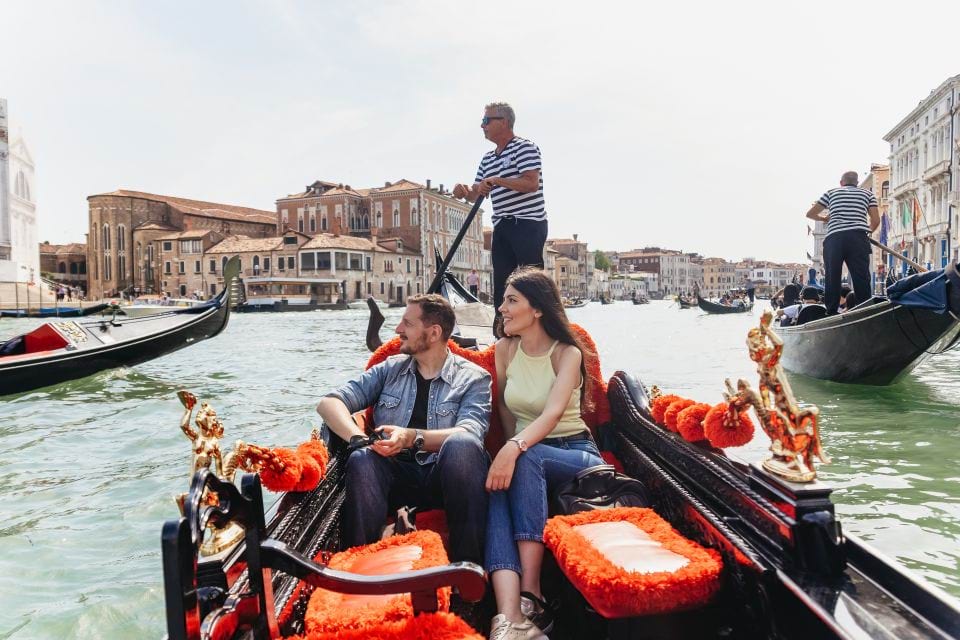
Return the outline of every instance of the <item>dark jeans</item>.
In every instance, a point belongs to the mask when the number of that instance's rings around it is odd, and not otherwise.
[[[834,233],[826,237],[823,244],[823,254],[825,273],[824,279],[825,291],[824,297],[827,314],[836,314],[838,310],[842,275],[842,266],[845,262],[849,272],[852,286],[857,300],[862,303],[871,297],[869,265],[872,251],[866,232],[851,230]]]
[[[344,505],[344,543],[349,546],[368,544],[379,539],[389,511],[404,505],[415,506],[421,509],[441,508],[445,510],[450,537],[450,561],[469,561],[482,564],[484,549],[488,499],[485,484],[489,459],[481,443],[467,433],[457,433],[448,437],[442,445],[435,463],[421,465],[411,459],[384,458],[369,448],[358,449],[350,454],[346,467],[346,497]]]
[[[469,290],[471,294],[475,297],[479,296],[478,295],[478,285],[469,285]]]
[[[543,251],[548,229],[547,220],[537,221],[522,220],[511,217],[505,217],[498,221],[494,228],[491,249],[491,257],[493,270],[494,300],[494,309],[498,310],[503,301],[506,279],[517,267],[527,265],[543,268]]]

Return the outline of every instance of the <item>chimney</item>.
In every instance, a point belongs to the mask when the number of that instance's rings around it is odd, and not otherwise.
[[[578,234],[574,233],[576,234],[573,234],[573,240],[576,241],[578,240]]]
[[[345,188],[347,190],[351,190],[351,189],[350,185],[346,185]]]
[[[392,182],[386,181],[384,183],[384,188],[386,188],[392,186],[391,183]]]
[[[439,186],[439,192],[440,194],[444,194],[444,185],[441,183]]]
[[[431,181],[430,179],[426,179],[426,188],[429,190],[431,187]]]

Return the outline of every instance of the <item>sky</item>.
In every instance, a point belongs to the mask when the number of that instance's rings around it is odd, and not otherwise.
[[[517,110],[516,132],[541,148],[550,237],[580,236],[592,249],[621,250],[655,245],[733,259],[748,257],[800,262],[812,247],[804,213],[849,168],[865,174],[872,162],[887,162],[889,147],[882,137],[939,84],[960,72],[960,1],[757,3],[753,2],[560,2],[413,0],[331,2],[253,1],[153,2],[5,0],[0,9],[0,97],[7,98],[12,134],[22,133],[35,162],[40,239],[58,243],[83,241],[88,218],[86,196],[122,188],[274,210],[276,200],[318,179],[367,188],[403,178],[443,185],[472,181],[482,154],[490,148],[479,127],[485,103],[506,100]]]

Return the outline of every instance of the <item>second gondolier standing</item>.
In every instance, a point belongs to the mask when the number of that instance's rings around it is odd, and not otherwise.
[[[492,221],[494,226],[491,250],[493,272],[494,306],[499,319],[499,308],[503,301],[506,278],[519,266],[528,265],[543,268],[543,250],[547,235],[547,221],[543,188],[541,153],[536,144],[514,134],[515,112],[508,103],[499,102],[486,105],[481,124],[485,137],[497,146],[483,156],[473,185],[455,184],[453,196],[473,201],[480,195],[489,196],[493,207]]]

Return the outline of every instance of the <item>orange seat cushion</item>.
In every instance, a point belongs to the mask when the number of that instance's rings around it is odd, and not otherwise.
[[[622,507],[551,518],[545,527],[544,540],[554,555],[560,568],[596,611],[608,619],[675,612],[705,605],[719,589],[722,564],[719,554],[683,537],[653,511],[647,508]]]
[[[344,594],[317,588],[311,596],[305,616],[305,625],[308,633],[335,633],[350,629],[361,630],[386,622],[401,621],[414,615],[410,594],[365,595]],[[446,565],[449,561],[439,534],[432,531],[415,531],[408,534],[388,538],[369,545],[352,548],[334,555],[328,563],[329,568],[366,575],[381,575]],[[450,588],[438,590],[439,611],[446,611],[449,606]]]
[[[484,640],[482,636],[456,615],[445,612],[427,613],[397,621],[382,623],[360,629],[346,629],[334,632],[309,632],[303,636],[293,636],[288,640],[471,640]]]

